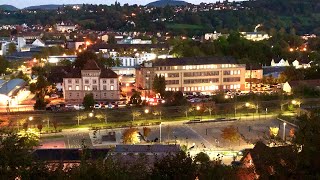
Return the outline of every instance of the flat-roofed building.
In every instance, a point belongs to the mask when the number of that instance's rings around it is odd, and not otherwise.
[[[245,78],[246,68],[245,64],[238,64],[234,58],[230,57],[195,57],[193,58],[172,58],[159,60],[159,59],[153,62],[144,63],[144,65],[137,69],[136,76],[137,89],[151,90],[153,81],[155,75],[161,75],[165,77],[166,81],[166,90],[171,91],[194,92],[202,92],[209,93],[220,90],[245,90]]]

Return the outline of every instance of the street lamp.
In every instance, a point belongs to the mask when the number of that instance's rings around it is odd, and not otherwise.
[[[162,126],[162,124],[161,121],[159,127],[160,125],[160,136],[159,141],[161,144],[161,132],[162,128],[161,130]]]
[[[27,119],[30,121],[34,120],[33,119],[33,117],[31,116]]]
[[[284,122],[283,125],[284,126],[283,133],[283,139],[285,142],[285,134],[286,122]]]
[[[198,106],[197,105],[196,110],[200,110],[200,106]]]
[[[144,111],[147,115],[149,113],[149,109],[145,109]]]
[[[245,103],[245,106],[248,107],[250,106],[250,103],[246,102],[248,103]]]
[[[296,100],[292,100],[292,104],[294,105],[298,105],[299,109],[300,108],[301,102],[302,101]]]
[[[91,112],[89,114],[90,119],[91,118],[92,118],[94,114]]]

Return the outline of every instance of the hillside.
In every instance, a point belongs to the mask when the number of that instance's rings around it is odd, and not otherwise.
[[[168,0],[158,0],[160,1],[155,1],[148,4],[146,6],[162,7],[164,7],[168,5],[171,6],[178,6],[187,5],[188,3],[184,1]]]
[[[9,11],[13,11],[20,10],[14,6],[10,5],[7,5],[3,4],[5,5],[0,5],[0,9],[3,10]]]
[[[47,5],[31,6],[25,8],[23,9],[32,10],[38,9],[37,10],[39,9],[42,10],[55,10],[64,6],[64,5],[49,4]]]

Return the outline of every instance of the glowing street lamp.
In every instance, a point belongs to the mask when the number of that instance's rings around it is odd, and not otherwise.
[[[31,116],[27,119],[30,121],[34,120],[33,119],[33,117]]]
[[[292,103],[294,105],[298,105],[300,109],[301,101],[297,100],[292,100],[291,104]]]
[[[248,103],[245,103],[245,106],[248,107],[250,106],[250,103],[246,102]]]
[[[149,109],[145,109],[144,111],[147,115],[149,113]]]
[[[90,119],[91,118],[92,118],[94,114],[91,112],[89,114]]]
[[[196,110],[200,110],[201,109],[199,105],[198,107],[197,105]]]

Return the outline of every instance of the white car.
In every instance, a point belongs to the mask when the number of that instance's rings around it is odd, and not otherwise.
[[[101,109],[101,105],[99,104],[95,104],[94,107],[94,109]]]
[[[72,109],[74,108],[74,106],[70,104],[67,104],[65,107],[65,108]]]
[[[78,105],[74,105],[74,109],[79,110],[84,110],[86,108],[81,104],[76,104]]]

